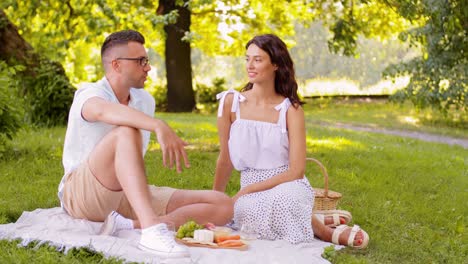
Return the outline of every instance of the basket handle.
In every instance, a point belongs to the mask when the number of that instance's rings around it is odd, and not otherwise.
[[[328,197],[328,174],[326,169],[323,164],[319,161],[313,158],[306,158],[306,161],[311,161],[315,163],[319,166],[321,171],[324,176],[324,193],[325,197]]]

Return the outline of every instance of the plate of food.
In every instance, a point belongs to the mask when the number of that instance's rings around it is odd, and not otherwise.
[[[196,247],[202,247],[216,249],[226,249],[245,250],[248,248],[248,244],[242,240],[240,236],[232,233],[232,229],[225,227],[218,227],[212,224],[208,224],[204,226],[198,224],[193,221],[190,221],[179,227],[176,236],[176,242],[189,246]]]

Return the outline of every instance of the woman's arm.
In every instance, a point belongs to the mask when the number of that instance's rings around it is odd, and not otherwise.
[[[289,142],[289,169],[285,172],[272,177],[264,181],[252,184],[239,191],[234,197],[235,201],[241,196],[250,193],[262,191],[272,188],[282,183],[300,179],[304,176],[306,160],[306,140],[304,110],[300,107],[296,108],[290,107],[287,113],[287,122]]]
[[[218,118],[217,123],[219,140],[220,148],[220,152],[217,160],[215,173],[215,177],[213,185],[213,190],[224,192],[232,172],[233,166],[229,154],[229,148],[228,144],[230,129],[232,122],[232,115],[230,110],[233,102],[233,94],[228,94],[225,99],[222,116]]]

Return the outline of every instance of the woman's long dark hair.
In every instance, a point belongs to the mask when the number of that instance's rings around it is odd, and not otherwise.
[[[272,34],[265,34],[263,35],[256,36],[246,44],[246,50],[252,44],[254,44],[264,51],[269,55],[272,64],[275,64],[278,68],[275,74],[275,91],[279,94],[290,99],[291,103],[296,107],[303,104],[297,93],[298,86],[295,77],[294,65],[285,43],[278,37]],[[243,88],[242,91],[246,91],[252,89],[253,83],[248,82]]]

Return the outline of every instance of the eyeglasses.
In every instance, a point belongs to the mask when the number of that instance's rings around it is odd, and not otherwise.
[[[127,60],[138,61],[139,64],[143,67],[144,67],[149,64],[149,59],[146,57],[140,57],[138,58],[116,58],[116,60]]]

